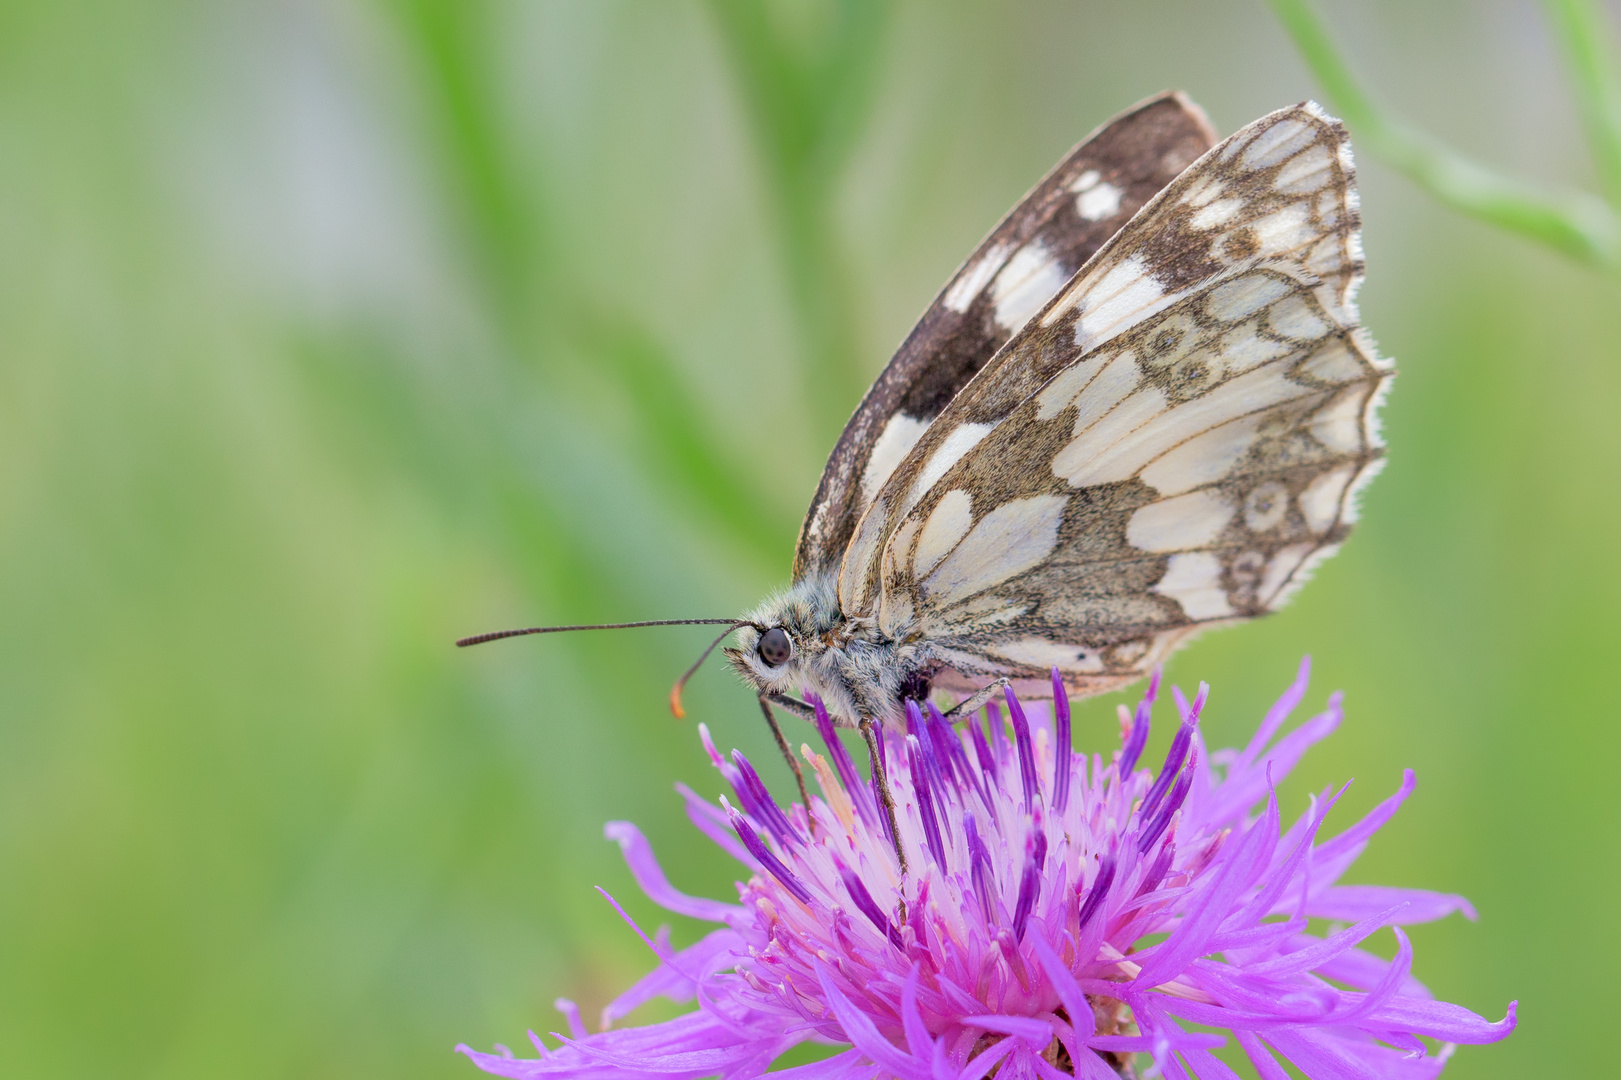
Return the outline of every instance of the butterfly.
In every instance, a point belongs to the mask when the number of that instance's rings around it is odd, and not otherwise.
[[[1097,694],[1137,680],[1197,632],[1276,611],[1346,536],[1357,516],[1357,497],[1384,462],[1376,412],[1394,374],[1359,324],[1354,296],[1364,272],[1353,164],[1346,129],[1311,101],[1266,115],[1220,143],[1202,110],[1174,91],[1148,100],[1105,124],[1070,152],[992,231],[942,289],[856,409],[830,456],[798,537],[791,584],[730,627],[738,637],[723,655],[754,691],[790,766],[799,771],[771,707],[808,717],[819,701],[836,724],[862,729],[888,811],[877,728],[905,728],[905,705],[941,688],[965,696],[947,716],[968,715],[1007,687],[1035,697],[1054,693],[1053,673],[1069,695]]]

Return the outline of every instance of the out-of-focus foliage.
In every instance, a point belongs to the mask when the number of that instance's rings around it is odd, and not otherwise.
[[[1548,0],[1546,5],[1569,69],[1573,90],[1607,201],[1581,191],[1545,191],[1538,185],[1510,178],[1451,149],[1442,141],[1387,118],[1360,87],[1309,0],[1269,0],[1283,25],[1290,33],[1336,111],[1359,134],[1363,146],[1403,172],[1444,203],[1491,224],[1532,239],[1579,260],[1610,271],[1621,270],[1621,83],[1610,26],[1596,0]]]
[[[0,1076],[468,1077],[453,1043],[520,1042],[562,993],[593,1011],[649,965],[643,948],[590,887],[599,883],[656,926],[600,829],[610,817],[641,822],[682,888],[726,896],[730,870],[682,820],[671,782],[718,790],[692,731],[664,711],[666,687],[707,639],[701,628],[538,639],[456,653],[455,635],[526,622],[733,614],[785,578],[796,523],[843,415],[958,258],[1067,147],[1112,113],[1168,85],[1191,91],[1224,130],[1318,91],[1264,4],[1204,0],[991,4],[808,0],[641,3],[358,0],[185,4],[37,2],[0,5],[0,996]],[[1348,726],[1280,793],[1287,807],[1343,776],[1361,777],[1335,813],[1347,822],[1414,766],[1420,791],[1362,863],[1367,879],[1467,893],[1483,918],[1415,929],[1419,971],[1442,995],[1493,1015],[1518,995],[1522,1028],[1506,1045],[1461,1051],[1449,1076],[1596,1075],[1621,943],[1610,901],[1621,881],[1612,775],[1621,743],[1606,683],[1621,649],[1613,537],[1621,534],[1621,343],[1615,282],[1445,210],[1364,154],[1365,319],[1404,371],[1386,415],[1392,465],[1370,492],[1363,529],[1287,614],[1203,641],[1175,659],[1172,678],[1212,681],[1211,738],[1237,738],[1310,650],[1318,659],[1314,697],[1347,689]],[[1529,3],[1448,1],[1328,8],[1366,83],[1463,153],[1549,185],[1596,188],[1550,26]],[[688,711],[786,781],[750,699],[715,667],[691,686]],[[1079,710],[1079,739],[1109,746],[1112,700]]]

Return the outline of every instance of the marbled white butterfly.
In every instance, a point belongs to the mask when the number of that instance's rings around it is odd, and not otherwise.
[[[831,454],[798,540],[792,584],[740,621],[728,661],[756,691],[790,765],[798,768],[769,706],[811,716],[805,697],[819,697],[837,723],[862,728],[877,763],[875,724],[904,725],[904,704],[941,687],[967,696],[952,713],[972,712],[1008,684],[1025,694],[1050,693],[1053,668],[1072,694],[1095,694],[1137,679],[1197,631],[1275,611],[1349,532],[1359,491],[1383,464],[1376,411],[1393,373],[1359,325],[1354,297],[1363,269],[1351,152],[1344,127],[1311,102],[1273,112],[1219,143],[1202,110],[1176,92],[1141,103],[1084,140],[994,229],[942,290],[862,401]]]

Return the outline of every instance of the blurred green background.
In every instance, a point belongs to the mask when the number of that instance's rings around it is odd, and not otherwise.
[[[639,821],[683,889],[727,897],[733,869],[684,822],[671,782],[719,791],[693,730],[665,712],[666,688],[708,638],[700,627],[541,639],[454,651],[456,635],[529,623],[734,614],[786,578],[796,524],[840,423],[913,319],[979,237],[1073,143],[1109,115],[1166,86],[1190,91],[1224,132],[1318,89],[1260,0],[1029,3],[367,0],[103,4],[61,0],[0,6],[0,1074],[9,1077],[471,1077],[453,1044],[485,1046],[560,1026],[551,999],[568,994],[592,1013],[650,965],[645,950],[590,887],[599,883],[656,926],[600,827],[609,818]],[[1346,825],[1415,767],[1419,792],[1355,870],[1356,879],[1464,892],[1482,916],[1414,929],[1418,973],[1440,994],[1495,1018],[1518,996],[1521,1028],[1505,1045],[1461,1050],[1451,1077],[1603,1075],[1620,952],[1621,818],[1615,797],[1621,349],[1617,282],[1454,214],[1363,154],[1368,325],[1404,371],[1386,413],[1392,465],[1370,492],[1363,529],[1287,613],[1185,650],[1170,676],[1215,685],[1207,726],[1218,746],[1244,737],[1307,650],[1318,660],[1310,704],[1343,687],[1349,719],[1282,790],[1290,814],[1324,783],[1358,778],[1331,824]],[[1377,96],[1475,156],[1528,177],[1592,187],[1578,123],[1541,11],[1523,0],[1331,3],[1334,30]],[[691,684],[689,713],[788,784],[748,694],[715,664]],[[1113,698],[1082,710],[1081,741],[1111,745]]]

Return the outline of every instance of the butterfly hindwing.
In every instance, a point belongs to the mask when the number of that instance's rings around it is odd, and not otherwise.
[[[1358,327],[1353,295],[1361,273],[1357,203],[1346,132],[1312,104],[1274,113],[1235,134],[1161,192],[961,391],[893,472],[856,530],[839,577],[840,605],[849,616],[876,618],[880,631],[909,625],[968,686],[998,675],[1032,681],[1056,665],[1079,691],[1099,690],[1135,678],[1193,631],[1273,610],[1344,537],[1354,517],[1354,495],[1382,462],[1374,412],[1390,374]]]
[[[1108,123],[1079,145],[993,230],[942,290],[866,395],[833,450],[801,530],[795,558],[795,580],[818,571],[837,571],[855,524],[893,468],[952,399],[1034,313],[1042,309],[1079,268],[1151,198],[1216,141],[1203,112],[1179,93],[1166,93],[1144,103]]]

